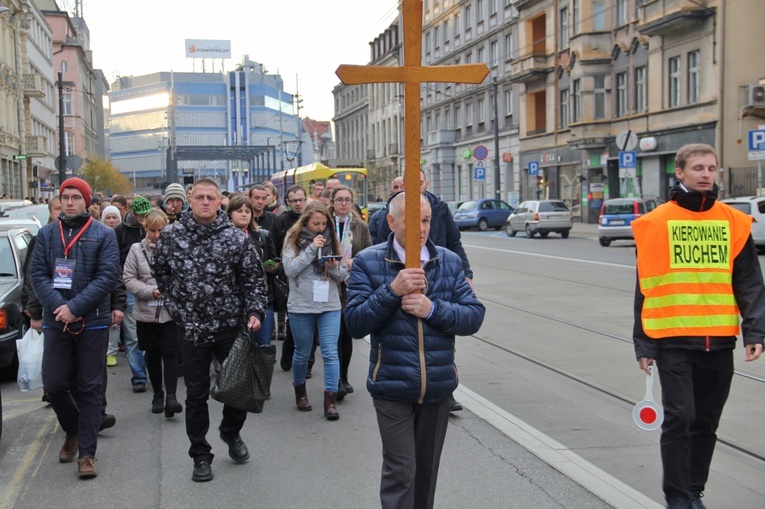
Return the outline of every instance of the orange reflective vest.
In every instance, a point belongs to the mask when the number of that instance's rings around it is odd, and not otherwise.
[[[740,333],[739,310],[735,300],[732,284],[733,261],[743,248],[751,232],[751,217],[717,201],[709,211],[695,212],[682,208],[673,201],[658,207],[650,213],[632,222],[633,231],[637,246],[637,264],[640,289],[645,298],[641,314],[643,329],[647,336],[654,339],[679,336],[732,336]]]

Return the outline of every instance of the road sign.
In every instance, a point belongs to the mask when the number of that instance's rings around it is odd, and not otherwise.
[[[619,153],[619,168],[636,168],[636,152],[632,151],[623,151]]]
[[[484,166],[480,165],[481,166],[477,165],[474,168],[474,181],[485,181],[486,179],[486,171]]]
[[[765,159],[765,130],[756,129],[758,130],[748,130],[748,160],[761,160]]]
[[[66,157],[66,170],[70,170],[75,171],[79,169],[82,165],[82,161],[80,157],[76,155],[71,155]],[[55,158],[54,164],[57,170],[61,170],[60,165],[61,167],[61,155]]]
[[[502,161],[505,162],[511,162],[513,157],[513,154],[507,152],[502,154]]]
[[[630,151],[637,147],[639,141],[637,135],[634,131],[628,130],[624,130],[617,134],[616,138],[616,142],[617,148],[621,151]]]
[[[20,155],[14,155],[12,159],[17,161],[20,160],[27,160],[28,158],[29,157],[25,154],[18,154]]]
[[[488,150],[485,146],[481,145],[479,145],[473,150],[473,154],[476,159],[480,160],[484,160],[487,158],[488,154]]]
[[[539,175],[540,171],[538,162],[529,162],[528,165],[528,172],[529,176],[535,176]]]

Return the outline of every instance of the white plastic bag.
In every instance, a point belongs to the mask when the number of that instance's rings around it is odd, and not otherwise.
[[[19,363],[17,382],[20,391],[24,392],[38,389],[43,387],[42,366],[44,343],[43,336],[39,331],[29,328],[21,340],[17,340],[17,348]]]

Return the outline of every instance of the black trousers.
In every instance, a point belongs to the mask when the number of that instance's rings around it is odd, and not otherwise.
[[[148,341],[145,350],[145,362],[149,379],[155,396],[164,396],[165,390],[168,396],[176,396],[178,372],[178,334],[175,322],[160,323],[136,322],[138,338],[153,340]]]
[[[437,403],[427,404],[405,403],[383,400],[375,398],[373,402],[376,410],[379,430],[383,448],[383,460],[380,491],[381,509],[433,509],[436,485],[441,454],[449,421],[449,400]]]
[[[353,340],[347,329],[343,309],[341,317],[341,324],[338,342],[338,355],[340,363],[340,378],[344,381],[348,382],[348,371],[350,364],[353,351]]]
[[[52,328],[45,328],[44,332],[43,383],[62,429],[68,435],[78,435],[79,457],[95,455],[97,448],[97,438],[102,410],[106,356],[106,351],[108,344],[108,328],[98,329],[86,329],[79,334],[75,335]],[[77,401],[73,395],[71,389],[72,374],[76,370],[77,379]]]
[[[680,349],[659,349],[656,361],[662,388],[662,399],[665,415],[660,443],[663,468],[663,490],[667,500],[680,496],[690,498],[692,491],[704,491],[717,438],[716,434],[723,408],[729,393],[734,369],[733,362],[733,350],[703,351]]]
[[[195,462],[204,460],[211,463],[214,455],[211,451],[212,447],[206,439],[210,423],[208,403],[211,385],[210,376],[210,370],[213,354],[221,365],[229,353],[239,331],[233,330],[216,334],[212,337],[210,342],[196,345],[185,339],[179,341],[184,367],[184,378],[186,387],[185,418],[187,435],[191,443],[189,450],[189,455]],[[223,405],[222,420],[219,429],[220,433],[228,435],[235,435],[239,433],[247,417],[246,411]]]

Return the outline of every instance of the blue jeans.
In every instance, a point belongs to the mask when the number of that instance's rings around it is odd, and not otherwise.
[[[126,348],[126,356],[132,372],[131,384],[147,384],[147,373],[143,351],[138,349],[136,322],[132,314],[135,297],[132,293],[126,291],[127,303],[127,307],[122,324],[122,331]]]
[[[268,306],[266,315],[259,330],[251,334],[251,342],[253,338],[258,346],[269,345],[274,328],[274,310],[272,304]]]
[[[324,364],[324,382],[326,391],[337,392],[339,377],[339,365],[337,348],[340,326],[341,312],[337,310],[317,314],[289,313],[289,323],[295,343],[295,349],[292,365],[294,385],[300,385],[305,382],[310,354],[314,339],[314,331],[318,329],[321,352]]]

